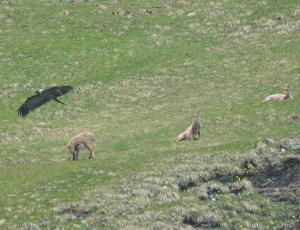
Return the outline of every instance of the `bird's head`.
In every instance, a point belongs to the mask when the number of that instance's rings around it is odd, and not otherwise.
[[[40,89],[36,91],[35,94],[40,95],[44,90],[45,89]]]

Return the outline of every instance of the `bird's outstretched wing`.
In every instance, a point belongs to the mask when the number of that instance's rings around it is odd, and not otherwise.
[[[44,90],[42,94],[46,97],[51,99],[55,99],[60,96],[65,94],[71,90],[73,89],[73,87],[69,85],[65,85],[61,86],[55,86],[48,89]]]
[[[45,90],[37,94],[26,99],[26,101],[22,104],[18,110],[19,115],[23,117],[24,119],[28,114],[29,112],[34,110],[52,99],[63,104],[65,104],[57,99],[57,97],[58,97],[65,94],[71,90],[73,89],[73,87],[69,85],[64,85],[62,86],[55,86]]]
[[[19,115],[23,117],[24,119],[28,114],[29,112],[34,110],[42,105],[46,103],[50,100],[50,98],[44,97],[40,95],[35,95],[26,99],[26,101],[19,107],[18,111]]]

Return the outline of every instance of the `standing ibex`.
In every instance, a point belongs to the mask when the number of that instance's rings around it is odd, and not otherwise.
[[[200,118],[200,112],[198,111],[193,115],[193,119],[192,123],[185,131],[178,135],[176,142],[178,142],[184,140],[192,140],[200,138],[200,131],[201,127]],[[197,136],[199,137],[196,137]]]
[[[80,159],[79,158],[79,150],[84,147],[87,148],[90,154],[89,157],[89,159],[94,159],[94,153],[92,145],[92,143],[95,139],[94,140],[94,135],[90,132],[82,132],[84,133],[79,133],[79,134],[71,138],[68,145],[66,146],[69,148],[70,152],[71,155],[72,153],[73,158],[71,159],[76,160]]]
[[[288,86],[290,85],[284,85],[283,92],[284,93],[274,94],[270,95],[266,97],[263,101],[263,102],[270,101],[281,101],[289,99],[293,99],[293,98],[290,87]]]

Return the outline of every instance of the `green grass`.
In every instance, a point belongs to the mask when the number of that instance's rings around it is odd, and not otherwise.
[[[0,218],[6,221],[0,228],[16,229],[28,222],[39,224],[46,221],[49,228],[59,225],[64,229],[97,226],[97,221],[93,222],[93,217],[77,221],[60,221],[53,209],[61,204],[81,200],[94,191],[113,191],[114,186],[118,186],[122,178],[130,178],[142,171],[168,172],[164,170],[164,162],[177,157],[189,155],[204,156],[203,168],[231,160],[233,164],[259,140],[269,137],[277,139],[299,135],[300,122],[289,120],[289,115],[299,115],[300,106],[298,102],[300,49],[299,40],[300,9],[297,1],[225,1],[221,2],[201,1],[76,1],[12,1],[0,1],[0,158]],[[21,103],[37,89],[51,86],[57,84],[72,84],[76,90],[62,97],[67,106],[51,102],[32,113],[25,119],[19,118],[16,112]],[[72,136],[86,129],[96,134],[96,161],[87,160],[88,154],[82,152],[80,162],[67,161],[68,153],[65,145]],[[201,141],[185,142],[175,145],[173,140],[190,124],[192,113],[200,107],[203,126]],[[279,92],[285,82],[292,86],[295,100],[278,103],[261,103],[265,96]],[[239,224],[257,221],[263,226],[268,225],[259,215],[244,214],[243,220],[234,217]],[[171,207],[152,200],[149,209],[167,213]],[[291,214],[294,209],[289,204],[271,204],[270,213],[286,209]],[[128,221],[136,214],[125,213],[115,219]],[[256,193],[250,197],[240,198],[250,202],[256,199],[265,199]],[[122,15],[122,10],[128,10],[133,14],[132,19]],[[225,196],[224,201],[219,199],[217,209],[229,201]],[[153,15],[147,16],[143,13],[147,9],[153,9]],[[196,201],[208,209],[206,201]],[[197,12],[196,16],[188,17],[189,12]],[[90,202],[97,201],[97,196],[91,196]],[[281,219],[274,226],[287,223]],[[179,203],[185,204],[182,198]]]

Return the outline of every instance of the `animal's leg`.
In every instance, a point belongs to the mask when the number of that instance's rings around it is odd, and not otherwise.
[[[79,160],[79,150],[78,148],[75,152],[76,156],[76,158],[75,156],[76,160]]]
[[[72,160],[76,160],[76,152],[72,152],[72,157],[73,155]]]
[[[182,137],[180,137],[180,134],[176,139],[175,143],[176,142],[177,143],[181,141],[182,139]]]
[[[198,130],[198,135],[200,140],[200,130]]]
[[[93,148],[91,144],[85,144],[85,146],[88,150],[90,152],[89,159],[94,159],[95,158]]]

